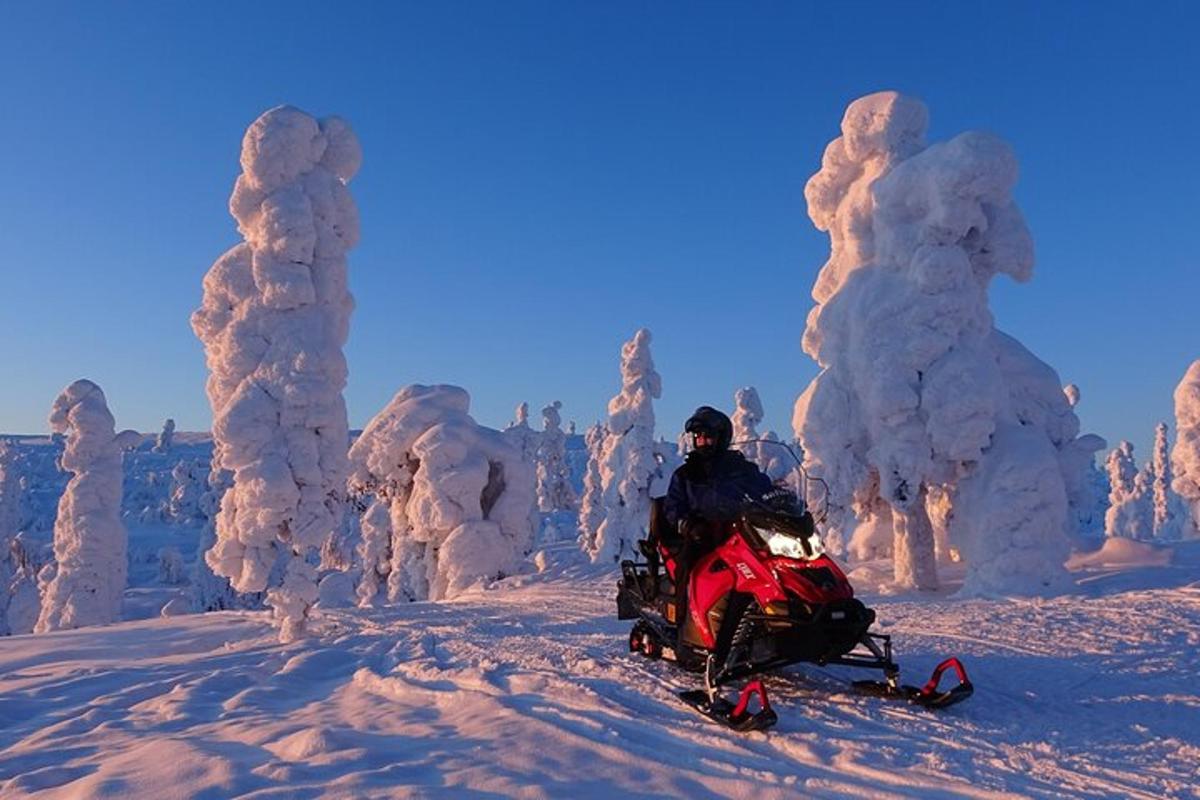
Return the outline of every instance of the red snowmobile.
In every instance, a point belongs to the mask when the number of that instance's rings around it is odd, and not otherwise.
[[[902,686],[888,636],[870,632],[876,613],[853,596],[853,589],[837,564],[824,552],[812,514],[790,489],[776,489],[760,498],[745,498],[739,518],[719,525],[720,545],[694,562],[690,573],[685,620],[678,620],[674,579],[679,535],[667,529],[660,498],[652,500],[649,538],[639,543],[645,562],[623,561],[617,596],[618,619],[637,619],[629,636],[629,649],[651,658],[671,658],[686,670],[704,673],[705,688],[679,693],[682,700],[714,720],[739,731],[763,730],[778,721],[761,680],[751,680],[733,703],[717,693],[723,684],[796,663],[832,664],[881,670],[883,681],[855,681],[852,685],[857,692],[902,699],[928,708],[943,708],[967,699],[974,691],[961,662],[953,657],[940,663],[924,687]],[[947,691],[938,689],[943,672],[954,669],[960,683]],[[761,708],[754,714],[748,709],[755,695]]]

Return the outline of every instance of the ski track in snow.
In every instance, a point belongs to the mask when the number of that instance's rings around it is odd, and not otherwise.
[[[781,721],[771,732],[741,735],[719,728],[683,706],[672,693],[696,686],[699,678],[625,652],[628,624],[614,619],[613,575],[575,568],[564,573],[514,578],[455,602],[321,612],[310,640],[281,646],[264,613],[216,613],[12,638],[0,643],[0,797],[595,797],[625,796],[692,797],[1200,797],[1200,654],[1200,590],[1154,585],[1195,582],[1196,570],[1090,572],[1075,595],[1045,600],[951,600],[941,596],[865,597],[880,613],[879,631],[892,634],[907,682],[920,684],[943,654],[963,655],[977,690],[971,701],[939,713],[848,693],[850,670],[795,667],[767,680]]]

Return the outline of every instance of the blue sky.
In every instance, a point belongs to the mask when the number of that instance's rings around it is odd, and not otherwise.
[[[155,429],[168,414],[185,430],[209,425],[202,352],[188,325],[205,270],[238,236],[226,209],[243,130],[260,112],[281,102],[348,119],[364,144],[364,167],[351,186],[362,214],[363,242],[349,257],[357,305],[348,346],[350,423],[359,427],[407,382],[455,382],[470,389],[477,419],[502,426],[522,399],[535,408],[556,397],[581,425],[599,417],[617,386],[619,345],[639,326],[650,326],[665,392],[658,409],[661,431],[672,437],[689,410],[702,402],[728,407],[738,385],[758,386],[772,427],[789,429],[791,404],[816,371],[799,346],[812,283],[829,246],[807,219],[802,192],[850,99],[888,87],[920,96],[931,108],[933,140],[978,127],[1010,141],[1023,168],[1017,194],[1035,238],[1039,260],[1032,283],[993,285],[996,322],[1082,388],[1084,428],[1146,448],[1154,422],[1171,416],[1171,390],[1200,350],[1195,237],[1200,211],[1198,11],[1185,3],[753,3],[206,3],[0,4],[0,148],[6,164],[0,190],[0,431],[40,432],[56,392],[79,376],[102,384],[121,426]]]

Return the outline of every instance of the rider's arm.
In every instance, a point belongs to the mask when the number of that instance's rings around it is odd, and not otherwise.
[[[691,510],[686,482],[677,470],[672,476],[664,503],[664,513],[671,530],[674,531],[678,529],[679,522],[687,517]]]

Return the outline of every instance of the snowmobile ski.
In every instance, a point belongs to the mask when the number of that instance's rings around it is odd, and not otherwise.
[[[963,701],[973,695],[973,687],[961,662],[956,658],[950,657],[937,666],[928,682],[922,687],[898,684],[894,677],[887,681],[858,680],[853,682],[852,687],[859,693],[874,696],[907,700],[910,703],[927,708],[936,709],[945,708]],[[948,690],[939,690],[939,684],[944,673],[952,667],[959,680],[959,684]]]
[[[760,680],[753,680],[744,687],[736,704],[719,695],[710,695],[708,690],[698,689],[681,692],[678,695],[684,702],[708,718],[726,727],[738,732],[763,731],[773,726],[778,720],[777,714],[771,707],[765,688]],[[750,701],[757,696],[760,707],[758,712],[750,713],[749,708]]]

